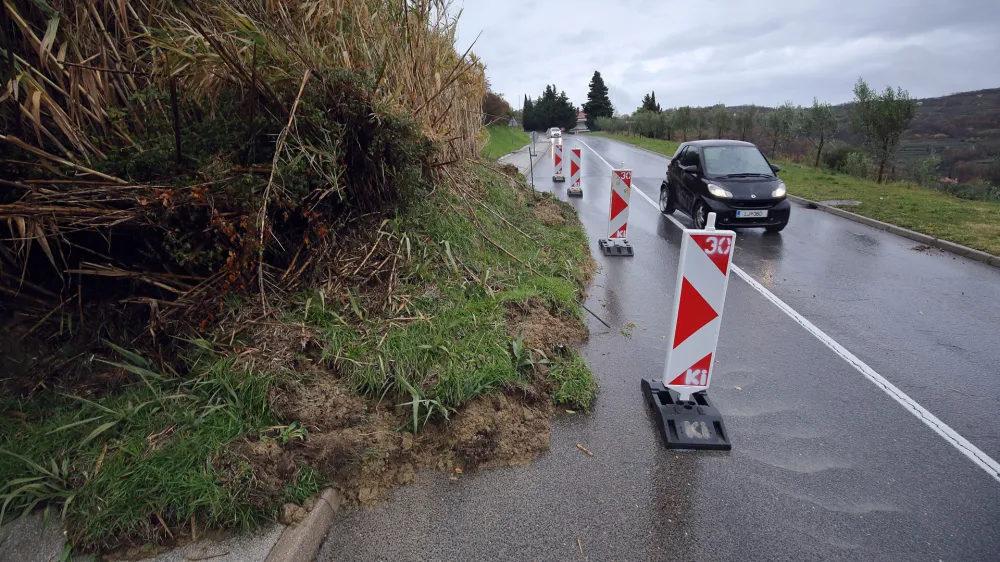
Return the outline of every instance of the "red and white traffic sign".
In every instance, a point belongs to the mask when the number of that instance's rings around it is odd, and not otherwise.
[[[627,226],[629,215],[629,204],[632,187],[631,188],[632,170],[617,169],[613,170],[608,233],[608,240],[627,240]]]
[[[711,213],[705,230],[683,230],[675,293],[672,311],[672,322],[668,337],[666,364],[662,381],[664,386],[678,392],[680,400],[687,401],[693,393],[706,390],[710,386],[735,243],[735,232],[714,229],[715,213]]]
[[[554,181],[564,181],[565,177],[563,171],[563,146],[560,138],[553,138],[553,177]]]
[[[581,168],[582,150],[581,148],[572,148],[570,152],[570,188],[581,188],[581,180],[582,172]]]

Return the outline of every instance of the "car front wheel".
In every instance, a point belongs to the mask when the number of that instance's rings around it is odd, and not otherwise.
[[[704,229],[707,223],[708,213],[707,208],[703,202],[698,202],[695,206],[692,218],[694,223],[695,229]]]
[[[661,212],[666,215],[672,215],[676,208],[671,188],[665,183],[661,186],[659,200],[659,208]]]

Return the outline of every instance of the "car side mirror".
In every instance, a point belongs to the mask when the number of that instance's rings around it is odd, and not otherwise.
[[[697,175],[699,173],[699,169],[698,166],[694,165],[682,165],[681,168],[684,172],[689,173],[693,175]]]
[[[770,166],[773,172],[777,174],[779,171],[780,173],[781,167],[778,165],[774,164],[770,164]]]

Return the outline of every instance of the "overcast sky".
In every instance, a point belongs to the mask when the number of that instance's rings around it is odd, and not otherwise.
[[[518,109],[525,94],[535,98],[552,82],[578,106],[585,102],[590,78],[596,69],[602,73],[617,111],[628,113],[637,108],[644,93],[655,90],[658,103],[665,107],[745,104],[776,105],[788,100],[806,106],[815,97],[835,104],[852,100],[853,85],[861,75],[874,87],[900,86],[919,98],[1000,86],[1000,0],[755,0],[710,0],[681,2],[658,0],[456,0],[455,8],[464,8],[459,23],[459,46],[462,51],[482,32],[473,50],[484,60],[492,87]]]

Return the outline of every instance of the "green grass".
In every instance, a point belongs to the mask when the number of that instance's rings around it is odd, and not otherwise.
[[[654,139],[616,134],[612,134],[601,132],[590,133],[597,136],[613,139],[630,144],[661,154],[668,157],[672,157],[680,144],[679,142]]]
[[[571,207],[477,165],[469,164],[455,176],[465,178],[464,187],[442,185],[383,226],[383,247],[391,246],[399,259],[398,285],[391,292],[403,308],[379,312],[374,295],[356,287],[335,302],[314,291],[286,311],[286,317],[311,324],[325,335],[324,360],[365,394],[409,408],[413,420],[399,429],[417,431],[430,419],[442,419],[473,397],[505,388],[541,383],[557,403],[587,409],[596,396],[596,383],[583,361],[574,354],[550,357],[538,350],[518,349],[505,324],[508,305],[538,298],[553,314],[578,315],[585,277],[580,268],[590,259],[586,236]],[[115,346],[118,360],[107,369],[123,373],[119,392],[98,397],[70,396],[55,389],[42,389],[25,401],[0,398],[0,497],[9,518],[42,506],[65,514],[72,547],[101,550],[128,541],[155,542],[162,538],[162,525],[178,530],[196,520],[198,528],[248,529],[274,517],[283,502],[301,502],[318,491],[328,477],[305,465],[283,489],[268,489],[236,447],[259,438],[284,442],[309,438],[306,430],[294,423],[278,427],[268,404],[269,391],[277,378],[271,374],[238,368],[233,358],[215,354],[206,341],[197,339],[181,373]],[[533,214],[534,205],[558,205],[566,221],[563,225],[545,226]],[[385,295],[384,285],[370,290]]]
[[[597,394],[598,386],[591,372],[582,357],[576,351],[570,351],[570,359],[558,363],[551,368],[547,376],[553,384],[552,401],[558,405],[589,410]]]
[[[511,127],[504,125],[491,125],[485,128],[489,137],[489,142],[482,150],[481,154],[485,157],[495,159],[519,149],[530,143],[530,138],[520,127]]]
[[[411,304],[403,316],[420,319],[393,324],[380,315],[368,315],[363,294],[352,294],[347,303],[335,307],[314,296],[302,310],[307,322],[324,330],[328,341],[323,356],[341,373],[351,378],[359,390],[375,397],[391,394],[411,408],[415,427],[436,416],[443,417],[469,399],[509,384],[527,384],[532,370],[523,368],[527,352],[533,360],[542,361],[549,350],[520,350],[504,322],[509,303],[522,303],[533,298],[543,301],[554,314],[577,315],[584,282],[580,267],[588,258],[587,239],[571,207],[544,195],[530,195],[513,187],[507,179],[478,167],[471,167],[463,173],[472,174],[484,191],[464,199],[457,191],[439,189],[435,197],[425,201],[386,227],[385,234],[408,260],[399,290]],[[575,389],[594,380],[581,362],[575,374],[552,382],[557,395],[582,407],[588,407],[595,394]],[[564,225],[546,226],[534,217],[533,207],[544,199],[560,207],[568,219]],[[483,237],[482,233],[525,263],[519,263]],[[496,215],[501,215],[524,234],[509,226]],[[549,357],[555,367],[564,360]],[[470,217],[470,205],[477,219]]]
[[[195,518],[201,527],[248,528],[274,515],[273,508],[252,499],[259,491],[249,467],[236,462],[223,462],[226,446],[242,436],[256,434],[274,423],[268,412],[269,378],[261,373],[249,373],[235,368],[232,360],[203,352],[190,363],[190,373],[161,372],[147,360],[121,350],[121,368],[137,377],[118,394],[95,400],[42,391],[24,405],[7,399],[0,409],[23,412],[27,417],[6,419],[0,431],[0,478],[7,517],[16,516],[38,505],[53,506],[67,516],[70,543],[87,548],[111,547],[125,537],[147,540],[159,532],[158,516],[174,528]],[[287,491],[291,495],[313,482],[305,482]]]
[[[791,194],[817,201],[842,199],[860,201],[862,205],[846,207],[849,211],[939,238],[995,254],[1000,256],[1000,203],[980,202],[961,199],[945,193],[906,182],[893,182],[881,185],[871,181],[785,161],[778,161],[782,168],[780,175]],[[598,133],[596,134],[645,148],[671,157],[679,143]]]

